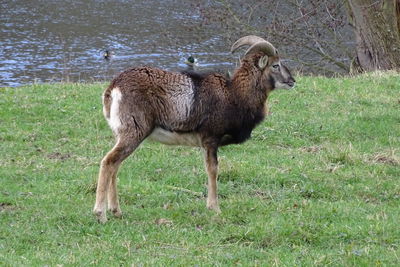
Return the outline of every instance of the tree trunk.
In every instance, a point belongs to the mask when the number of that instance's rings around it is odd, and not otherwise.
[[[354,28],[357,46],[356,49],[357,55],[352,65],[352,69],[354,72],[379,70],[400,69],[400,0],[347,0],[348,15],[350,23]]]

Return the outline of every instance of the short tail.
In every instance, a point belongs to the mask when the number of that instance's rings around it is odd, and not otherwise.
[[[111,90],[112,92],[113,86],[111,85],[104,91],[103,96],[103,111],[104,115],[108,121],[109,117],[110,119],[110,109],[112,101]]]

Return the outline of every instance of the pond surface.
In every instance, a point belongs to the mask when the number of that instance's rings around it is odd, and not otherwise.
[[[195,27],[199,22],[199,17],[191,1],[164,0],[132,1],[117,0],[109,1],[94,0],[90,1],[25,0],[6,1],[0,2],[0,87],[9,86],[17,86],[39,82],[74,81],[89,81],[110,80],[114,75],[131,66],[145,65],[156,66],[170,70],[177,70],[185,68],[184,59],[190,55],[198,57],[200,67],[224,70],[233,67],[236,58],[229,53],[230,44],[226,44],[218,33],[218,29],[210,30],[199,29]],[[105,60],[103,56],[105,50],[113,51],[111,60]]]

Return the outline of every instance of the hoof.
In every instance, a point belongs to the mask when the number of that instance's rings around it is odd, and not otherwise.
[[[98,221],[99,222],[103,224],[107,222],[107,220],[106,213],[102,211],[94,211],[94,213]]]
[[[222,213],[221,212],[219,205],[214,203],[215,204],[207,204],[207,208],[210,210],[212,210],[218,214]]]
[[[122,212],[119,208],[117,209],[112,209],[111,211],[114,217],[119,218],[123,217],[122,216]]]

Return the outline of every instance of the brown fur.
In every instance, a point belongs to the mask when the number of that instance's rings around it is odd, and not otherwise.
[[[132,68],[125,71],[113,80],[103,95],[103,101],[105,117],[109,120],[113,102],[112,95],[113,90],[120,90],[121,98],[118,108],[118,117],[120,124],[114,131],[118,142],[114,147],[104,158],[101,164],[94,211],[101,223],[106,221],[106,204],[105,195],[108,194],[108,207],[117,216],[121,215],[118,200],[116,186],[116,176],[119,166],[125,158],[131,154],[141,142],[157,128],[167,132],[174,132],[178,136],[185,133],[195,136],[205,151],[205,164],[208,175],[209,192],[207,200],[207,207],[219,211],[219,207],[217,199],[217,179],[218,167],[217,152],[219,146],[244,142],[249,138],[254,127],[264,119],[266,110],[265,105],[269,93],[274,90],[277,84],[286,84],[291,88],[294,84],[294,80],[285,66],[281,65],[278,57],[272,56],[268,58],[268,65],[262,69],[258,65],[259,59],[265,55],[261,52],[249,54],[245,57],[231,79],[217,73],[200,74],[196,73],[174,73],[155,68],[146,67]],[[272,67],[280,64],[279,71]]]

